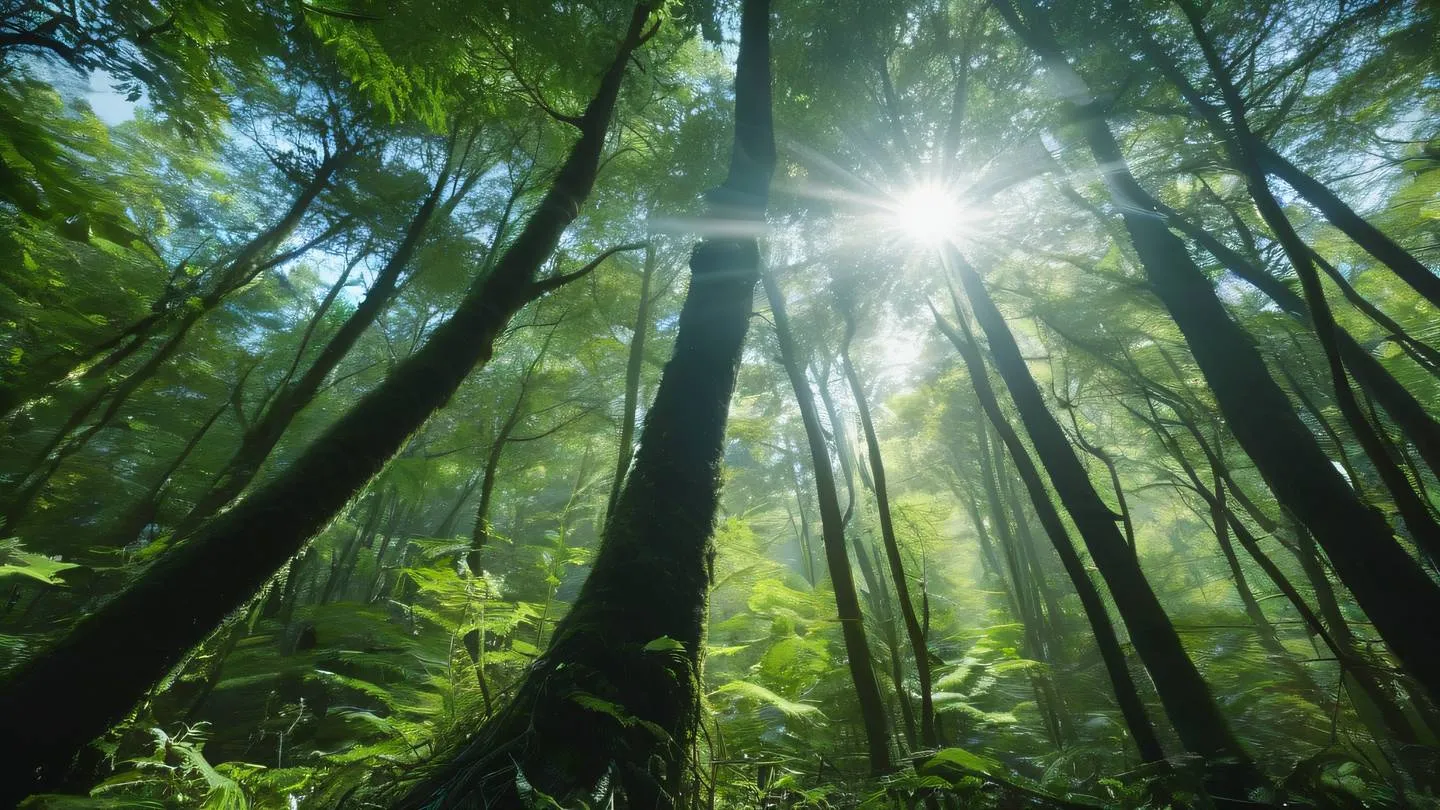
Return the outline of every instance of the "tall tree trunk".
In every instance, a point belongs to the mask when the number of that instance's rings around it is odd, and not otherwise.
[[[986,501],[986,509],[998,537],[999,554],[1004,563],[1004,569],[1009,575],[1010,589],[1014,602],[1015,617],[1025,626],[1025,652],[1037,659],[1045,659],[1044,638],[1041,628],[1045,618],[1043,610],[1026,568],[1020,564],[1017,552],[1018,543],[1015,537],[1014,528],[1001,496],[998,480],[1000,472],[996,461],[1004,457],[993,447],[984,424],[978,424],[980,470]]]
[[[1431,695],[1440,694],[1440,645],[1433,644],[1429,616],[1440,615],[1440,589],[1394,539],[1384,518],[1361,501],[1332,466],[1272,378],[1251,339],[1227,314],[1209,281],[1191,259],[1184,246],[1145,205],[1146,194],[1129,171],[1119,146],[1098,109],[1079,110],[1077,124],[1123,217],[1152,289],[1174,318],[1240,444],[1250,456],[1276,496],[1311,531],[1391,649]],[[1023,23],[1004,0],[996,0],[995,6],[1050,71],[1073,80],[1078,91],[1084,83],[1066,61],[1047,21],[1030,8],[1030,24]],[[1088,94],[1079,102],[1080,106],[1092,103]]]
[[[480,496],[476,509],[475,521],[472,530],[470,549],[467,555],[467,566],[472,574],[477,575],[482,571],[480,554],[490,538],[490,515],[499,466],[505,447],[511,440],[515,430],[523,420],[530,386],[538,369],[548,353],[549,348],[559,326],[558,321],[547,334],[536,355],[527,366],[521,377],[516,397],[509,412],[496,430],[487,453],[480,481]]]
[[[932,309],[937,324],[960,353],[970,375],[972,387],[987,417],[1006,445],[1027,489],[1034,507],[1080,599],[1127,727],[1144,761],[1157,761],[1164,758],[1163,749],[1146,713],[1103,600],[1070,540],[1063,523],[1024,444],[1001,410],[977,344],[963,319],[959,331]],[[1167,641],[1164,630],[1168,622],[1138,568],[1134,555],[1119,537],[1120,548],[1116,550],[1104,545],[1090,550],[1110,586],[1137,649],[1154,647],[1156,639]],[[1135,609],[1125,597],[1130,597],[1149,604],[1154,614],[1135,617],[1133,627],[1126,611]],[[1111,580],[1105,569],[1114,567],[1109,558],[1119,556],[1129,559],[1120,569],[1129,575]],[[1148,668],[1152,659],[1158,662],[1161,658],[1152,653],[1141,652]],[[1060,449],[1075,460],[1062,436]],[[1109,509],[1104,509],[1096,518],[1109,521]],[[1118,590],[1134,585],[1137,589],[1122,596]],[[1019,396],[1011,386],[1012,396],[1019,406]],[[1164,675],[1156,673],[1157,690]],[[1158,630],[1148,625],[1163,621]],[[1178,669],[1183,677],[1187,661]],[[1035,399],[1040,396],[1031,381]],[[1109,523],[1109,530],[1114,533],[1114,523]],[[1174,638],[1174,629],[1170,628],[1169,636]],[[1044,455],[1037,440],[1037,450]],[[1197,675],[1184,683],[1199,679]],[[1201,697],[1208,699],[1208,690]]]
[[[795,510],[798,514],[800,524],[796,528],[797,539],[802,559],[802,574],[812,587],[816,584],[817,578],[811,546],[810,518],[805,501],[805,489],[801,475],[801,465],[799,453],[787,434],[785,438],[786,462],[794,488],[795,498]],[[792,526],[795,518],[791,516]]]
[[[829,387],[829,363],[813,377],[831,429],[831,437],[845,482],[847,497],[845,508],[840,517],[841,532],[849,542],[850,551],[861,574],[875,623],[878,627],[889,658],[889,672],[906,743],[913,749],[918,741],[914,710],[908,697],[898,631],[889,592],[868,549],[861,530],[849,530],[857,502],[854,463],[843,420]]]
[[[624,479],[633,457],[633,443],[640,385],[644,360],[644,349],[651,318],[650,313],[651,300],[650,289],[656,265],[656,253],[653,245],[646,248],[637,308],[627,360],[625,389],[616,467],[605,513],[607,517],[614,512],[622,492]]]
[[[991,355],[1059,497],[1070,514],[1110,591],[1135,647],[1152,678],[1167,713],[1188,750],[1229,763],[1219,770],[1233,770],[1216,784],[1224,789],[1262,785],[1264,781],[1230,730],[1209,689],[1187,653],[1139,565],[1138,560],[1117,527],[1114,515],[1098,494],[1055,417],[1049,411],[1014,338],[973,267],[952,247],[945,252],[957,272],[976,318],[989,341]],[[1032,501],[1049,503],[1042,489],[1032,493]]]
[[[725,428],[760,267],[759,244],[752,235],[702,239],[691,257],[692,284],[680,314],[675,347],[645,420],[637,455],[614,513],[610,517],[591,572],[569,612],[555,629],[549,648],[532,664],[510,703],[443,759],[397,806],[402,808],[521,807],[529,800],[518,795],[517,775],[565,807],[591,795],[609,775],[609,794],[630,807],[671,808],[684,803],[683,765],[695,731],[700,656],[710,579],[711,543]],[[759,232],[775,161],[770,111],[769,12],[767,0],[747,0],[742,7],[736,85],[736,135],[729,176],[712,201],[725,198],[731,205],[711,211]]]
[[[60,641],[9,674],[0,686],[0,715],[39,732],[0,741],[0,805],[60,780],[75,753],[116,721],[196,643],[247,600],[379,471],[423,422],[450,398],[474,367],[492,357],[495,341],[515,312],[532,300],[592,269],[595,263],[568,275],[537,281],[538,274],[593,187],[625,69],[635,49],[643,42],[649,6],[639,5],[613,61],[577,125],[580,135],[544,198],[491,272],[476,280],[449,319],[420,347],[274,479],[169,552],[126,590],[78,622]],[[92,678],[94,661],[106,661],[106,679],[98,683]]]
[[[856,499],[853,464],[850,446],[841,416],[829,387],[830,373],[830,365],[827,363],[816,376],[818,392],[831,426],[832,439],[845,481],[847,493],[847,504],[842,516],[842,522],[848,526],[854,511]],[[871,584],[867,577],[867,584]]]
[[[795,344],[786,309],[784,294],[771,274],[763,274],[762,281],[771,307],[782,362],[792,387],[806,433],[820,514],[822,539],[852,680],[860,706],[871,770],[875,773],[887,772],[891,767],[888,732],[881,694],[875,676],[863,622],[863,616],[849,563],[844,526],[828,450],[806,369]],[[905,696],[902,691],[898,696],[904,706]]]
[[[892,516],[884,463],[864,388],[849,356],[848,347],[854,326],[847,324],[845,344],[841,350],[841,364],[857,408],[865,438],[870,468],[875,487],[876,501],[883,546],[896,592],[899,611],[915,660],[920,697],[921,740],[926,746],[937,747],[929,652],[924,631],[916,614]]]
[[[482,569],[480,555],[490,538],[490,516],[499,465],[505,448],[518,424],[524,402],[523,388],[509,414],[492,440],[486,456],[485,464],[481,474],[480,495],[477,503],[469,550],[467,554],[467,565],[471,573],[478,575]]]
[[[1054,591],[1050,586],[1042,560],[1040,550],[1024,507],[1017,496],[1014,479],[1004,461],[1005,454],[1000,443],[994,446],[996,456],[996,469],[1002,472],[997,476],[1000,490],[1013,519],[1018,551],[1039,599],[1044,606],[1046,620],[1041,628],[1046,635],[1044,652],[1046,661],[1053,662],[1060,658],[1061,642],[1065,637],[1063,623],[1064,615]]]

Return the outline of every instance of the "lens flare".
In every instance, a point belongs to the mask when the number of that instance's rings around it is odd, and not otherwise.
[[[954,197],[939,186],[926,184],[914,187],[897,196],[892,213],[893,222],[900,232],[913,241],[930,245],[938,245],[957,236],[971,217],[966,209]]]

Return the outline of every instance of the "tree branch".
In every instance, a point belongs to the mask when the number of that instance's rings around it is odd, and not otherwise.
[[[611,256],[617,253],[643,249],[649,245],[645,241],[617,246],[607,250],[578,270],[573,272],[552,277],[535,282],[532,286],[532,296],[537,297],[581,278],[594,271],[602,263]]]

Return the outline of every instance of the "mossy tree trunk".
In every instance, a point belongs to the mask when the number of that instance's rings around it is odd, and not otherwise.
[[[699,670],[711,576],[713,519],[718,502],[724,433],[761,264],[758,238],[747,235],[703,239],[691,253],[691,286],[681,311],[674,350],[642,428],[638,452],[587,579],[568,614],[555,627],[548,649],[533,663],[509,704],[436,762],[395,806],[403,808],[526,807],[543,793],[562,806],[607,803],[636,808],[672,808],[681,803],[685,769],[700,713]],[[711,212],[757,234],[762,227],[775,160],[770,108],[769,0],[745,0],[736,77],[736,130],[729,175],[715,198],[726,199]]]

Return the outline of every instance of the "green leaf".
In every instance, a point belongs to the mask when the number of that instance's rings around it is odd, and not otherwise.
[[[777,708],[786,716],[798,718],[805,717],[825,717],[821,710],[816,706],[787,699],[760,685],[744,681],[731,681],[714,690],[711,694],[729,694],[748,699]]]
[[[667,636],[662,636],[647,643],[642,649],[646,652],[678,652],[683,653],[686,649],[684,643]]]
[[[0,542],[0,578],[7,576],[24,576],[49,585],[65,586],[65,582],[57,576],[61,572],[82,567],[77,564],[65,562],[22,550],[17,539],[9,538]]]
[[[946,748],[937,752],[923,763],[919,769],[922,774],[931,774],[950,766],[987,775],[991,775],[1001,770],[1000,764],[994,760],[981,756],[960,748]]]

